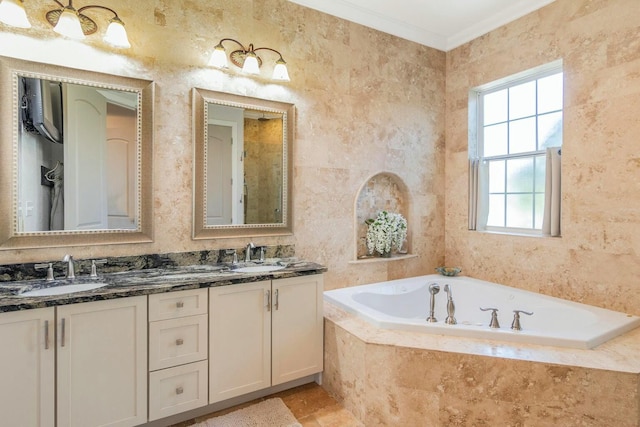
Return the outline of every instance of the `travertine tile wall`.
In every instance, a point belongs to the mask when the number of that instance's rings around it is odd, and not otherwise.
[[[476,277],[635,314],[640,314],[640,156],[640,118],[640,6],[637,0],[557,0],[552,4],[447,53],[446,198],[446,260],[448,265],[461,265],[465,273]],[[467,108],[469,88],[498,79],[560,58],[564,60],[565,84],[564,142],[563,152],[562,238],[529,238],[467,231]]]
[[[105,45],[97,34],[80,43],[64,40],[53,33],[43,17],[56,4],[48,0],[30,0],[25,3],[34,28],[28,30],[14,29],[0,24],[0,55],[152,80],[156,82],[154,161],[154,219],[155,241],[151,244],[57,248],[0,252],[0,264],[59,259],[66,252],[72,253],[77,259],[224,248],[245,246],[249,239],[198,241],[191,240],[192,196],[192,142],[190,89],[196,87],[293,103],[296,107],[294,162],[294,236],[253,239],[257,245],[295,244],[297,255],[329,266],[325,287],[332,288],[430,272],[444,261],[444,155],[445,53],[369,29],[280,0],[110,0],[107,5],[117,11],[125,23],[133,47],[120,52]],[[358,190],[368,178],[381,171],[389,171],[400,177],[411,191],[413,211],[409,214],[414,238],[413,249],[420,257],[404,261],[355,265],[347,263],[354,258],[354,203]],[[276,85],[267,80],[243,77],[238,71],[222,72],[206,66],[214,46],[224,36],[281,50],[288,65],[292,82]],[[109,14],[97,10],[95,16],[103,31]],[[1,189],[4,203],[9,199],[9,189]],[[265,63],[277,60],[265,55]]]

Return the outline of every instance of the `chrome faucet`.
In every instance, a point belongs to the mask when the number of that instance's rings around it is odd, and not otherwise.
[[[75,279],[75,273],[73,257],[69,254],[65,254],[62,260],[62,261],[67,263],[67,267],[66,278],[69,279]]]
[[[451,324],[452,325],[457,323],[457,322],[454,316],[455,312],[455,306],[452,298],[451,289],[449,285],[445,283],[444,290],[447,294],[447,314],[448,314],[445,320],[446,325],[447,324]]]
[[[437,322],[437,320],[434,315],[435,303],[435,295],[439,292],[440,288],[438,284],[434,283],[433,283],[429,285],[430,301],[430,314],[428,318],[427,317],[427,322],[433,323]]]
[[[255,250],[255,245],[253,242],[249,242],[246,247],[245,250],[245,262],[250,262],[251,260],[251,253],[254,248]]]

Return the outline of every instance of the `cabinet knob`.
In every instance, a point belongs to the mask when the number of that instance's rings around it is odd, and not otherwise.
[[[176,302],[176,307],[179,308],[183,308],[184,306],[184,302],[180,301],[178,302]]]
[[[178,346],[183,345],[184,342],[183,339],[179,338],[180,339],[176,339],[176,345]]]
[[[177,387],[176,390],[176,394],[178,395],[183,393],[183,387]]]

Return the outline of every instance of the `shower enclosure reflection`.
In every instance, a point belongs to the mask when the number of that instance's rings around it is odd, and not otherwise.
[[[17,232],[32,232],[74,230],[134,230],[138,227],[136,209],[137,183],[138,93],[29,77],[18,76],[19,98],[18,173]]]

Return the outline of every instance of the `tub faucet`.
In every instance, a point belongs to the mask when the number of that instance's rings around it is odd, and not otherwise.
[[[433,283],[429,285],[430,301],[430,314],[426,321],[432,323],[438,322],[434,315],[435,303],[435,295],[439,292],[440,288],[438,284],[434,283]]]
[[[528,312],[521,310],[513,310],[514,314],[514,318],[511,327],[512,330],[518,330],[518,331],[522,329],[520,323],[520,313],[522,313],[528,315],[533,315],[533,312]]]
[[[62,261],[67,263],[67,267],[66,278],[69,279],[75,279],[75,273],[73,257],[69,254],[65,254],[62,260]]]
[[[446,284],[444,286],[444,290],[447,294],[447,316],[444,323],[452,325],[457,323],[457,322],[454,316],[455,312],[455,306],[452,297],[450,285]]]
[[[255,244],[253,242],[249,242],[246,247],[245,250],[245,262],[250,262],[251,260],[251,253],[254,248],[255,248]]]
[[[484,308],[480,307],[481,312],[482,311],[487,311],[491,310],[492,311],[491,316],[490,325],[489,323],[490,328],[500,328],[500,326],[498,320],[497,313],[498,309],[496,308]]]

